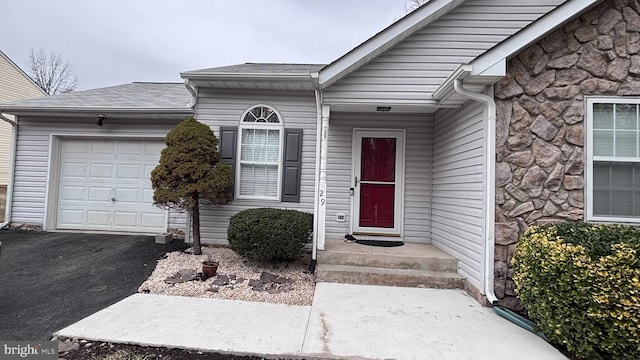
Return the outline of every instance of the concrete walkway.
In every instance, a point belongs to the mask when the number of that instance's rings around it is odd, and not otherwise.
[[[207,299],[141,294],[134,295],[55,333],[59,336],[123,343],[195,349],[227,353],[316,358],[412,359],[566,359],[561,353],[541,339],[498,316],[491,309],[482,307],[462,291],[319,283],[316,288],[313,306],[295,306],[214,299]]]

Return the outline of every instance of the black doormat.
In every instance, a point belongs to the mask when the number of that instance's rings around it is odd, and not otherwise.
[[[355,242],[359,244],[371,246],[388,247],[392,247],[403,246],[405,242],[399,241],[394,241],[374,240],[356,240]]]

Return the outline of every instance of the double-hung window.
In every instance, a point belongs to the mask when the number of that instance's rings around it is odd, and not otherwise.
[[[282,132],[282,120],[277,111],[268,105],[257,105],[246,111],[242,116],[239,128],[239,170],[237,193],[239,198],[274,199],[279,199],[281,164]]]
[[[640,222],[640,98],[587,98],[586,131],[587,135],[586,152],[586,202],[587,220],[600,221],[631,222]]]

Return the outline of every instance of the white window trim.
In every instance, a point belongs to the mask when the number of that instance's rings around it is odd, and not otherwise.
[[[584,121],[586,134],[585,139],[585,188],[584,192],[585,220],[593,222],[610,223],[640,224],[640,218],[632,217],[610,217],[598,216],[593,214],[593,161],[594,163],[593,149],[595,144],[593,137],[593,103],[600,103],[623,104],[640,104],[640,97],[611,97],[602,96],[598,97],[585,97],[585,117]],[[638,158],[622,157],[615,157],[598,157],[599,161],[639,162]]]
[[[246,199],[274,201],[280,202],[281,197],[282,175],[282,168],[283,164],[282,158],[284,135],[284,122],[283,118],[276,108],[270,105],[264,104],[257,104],[251,106],[244,111],[239,121],[237,139],[236,154],[237,164],[235,177],[237,180],[235,186],[235,199]],[[241,195],[240,189],[241,177],[241,165],[242,129],[275,129],[279,129],[279,154],[278,159],[277,182],[276,196],[274,197],[263,196]],[[257,107],[267,107],[274,111],[278,118],[280,123],[267,123],[255,122],[251,123],[243,121],[248,112]]]

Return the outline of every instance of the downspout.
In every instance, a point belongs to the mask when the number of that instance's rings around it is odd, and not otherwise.
[[[185,79],[184,82],[187,89],[192,95],[192,99],[187,105],[187,106],[195,111],[195,107],[197,100],[198,90],[197,92],[197,87],[193,86],[189,81],[189,79]]]
[[[484,288],[486,298],[492,305],[497,304],[498,300],[495,294],[494,287],[494,259],[495,243],[494,239],[495,203],[495,140],[496,106],[494,99],[487,95],[481,93],[469,91],[463,87],[461,79],[455,79],[453,84],[455,92],[472,100],[483,103],[487,112],[487,125],[485,129],[486,147],[485,153],[486,161],[486,169],[487,173],[485,191],[486,196],[485,203],[485,270]]]
[[[12,138],[10,158],[8,179],[6,199],[6,206],[5,217],[4,221],[0,225],[0,230],[6,227],[11,223],[13,189],[15,161],[16,156],[17,140],[18,131],[17,120],[16,121],[6,118],[0,111],[0,119],[8,123],[12,126]]]
[[[186,105],[193,110],[193,115],[195,118],[195,108],[197,101],[197,96],[198,94],[197,87],[193,86],[189,81],[189,79],[185,79],[184,82],[186,89],[191,93],[192,97],[191,101]],[[185,243],[191,244],[192,217],[190,212],[187,210],[187,221],[185,221]]]
[[[321,138],[322,139],[321,133],[322,111],[322,92],[320,89],[318,81],[319,73],[312,73],[311,78],[315,86],[315,97],[317,114],[316,125],[316,148],[315,179],[314,183],[315,191],[314,195],[313,224],[312,259],[309,266],[309,272],[314,274],[317,263],[318,231],[319,218],[318,220],[319,188],[320,166]]]

